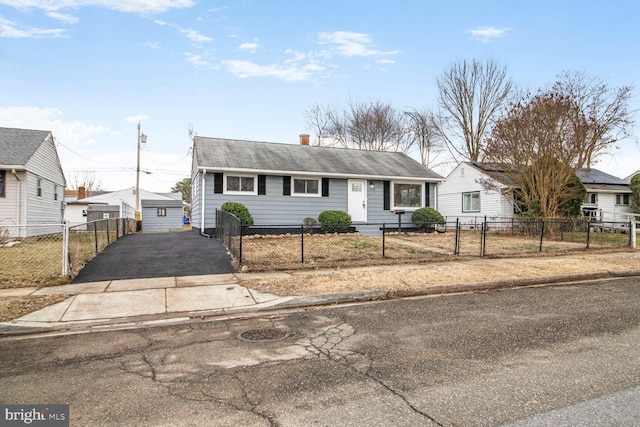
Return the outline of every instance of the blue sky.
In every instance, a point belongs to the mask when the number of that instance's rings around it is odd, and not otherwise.
[[[314,104],[344,107],[351,100],[388,102],[397,107],[431,108],[436,106],[436,78],[455,61],[489,58],[507,67],[509,76],[518,86],[534,90],[552,83],[556,75],[564,71],[580,71],[606,80],[611,86],[636,85],[640,61],[640,1],[528,1],[346,0],[316,2],[264,0],[207,1],[185,0],[0,0],[0,126],[53,130],[62,163],[70,182],[94,173],[104,189],[115,190],[135,186],[137,122],[149,139],[141,153],[141,187],[151,191],[167,191],[177,181],[190,175],[189,126],[203,136],[290,143],[298,143],[298,134],[307,133],[304,111]],[[640,134],[637,126],[631,139],[622,142],[616,155],[603,158],[595,167],[622,178],[640,168],[640,148],[635,141]],[[631,108],[640,108],[637,86]],[[449,171],[444,167],[435,171],[445,174]]]

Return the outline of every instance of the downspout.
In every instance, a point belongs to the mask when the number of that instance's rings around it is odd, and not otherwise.
[[[209,235],[204,232],[205,222],[205,216],[206,188],[205,183],[206,185],[206,169],[202,169],[201,190],[201,225],[200,229],[201,235],[211,239],[211,235]]]
[[[17,188],[18,186],[18,196],[17,213],[17,217],[16,217],[18,225],[22,225],[21,222],[22,196],[21,198],[22,192],[22,186],[21,181],[18,176],[16,169],[12,169],[11,172],[14,176],[16,180],[18,183]]]

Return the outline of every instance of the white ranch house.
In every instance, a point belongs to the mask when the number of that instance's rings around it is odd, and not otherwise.
[[[513,205],[512,198],[505,195],[515,190],[515,184],[501,166],[493,163],[471,162],[462,162],[448,175],[445,181],[438,186],[437,209],[449,221],[459,221],[464,224],[473,224],[482,222],[486,216],[491,221],[509,220],[519,216]],[[585,215],[604,221],[627,221],[632,210],[630,206],[631,192],[629,182],[592,168],[579,170],[577,174],[587,191],[582,208]],[[482,183],[488,180],[492,181],[500,190],[487,190]]]

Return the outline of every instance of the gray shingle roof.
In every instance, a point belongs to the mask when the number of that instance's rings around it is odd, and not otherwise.
[[[582,169],[576,172],[576,173],[586,188],[590,190],[611,191],[615,191],[627,193],[631,192],[629,182],[595,169]]]
[[[425,167],[404,153],[369,151],[327,147],[250,141],[203,137],[197,136],[194,141],[194,155],[198,166],[213,170],[264,171],[318,174],[324,174],[332,176],[393,177],[415,178],[434,181],[442,181],[443,177]]]
[[[0,165],[11,166],[24,166],[33,155],[50,133],[49,131],[9,128],[0,127]]]
[[[629,185],[629,182],[606,173],[595,169],[582,169],[576,172],[583,184],[598,184],[621,185]]]
[[[498,182],[511,187],[516,186],[515,182],[509,174],[508,166],[497,163],[481,162],[464,162],[464,163],[477,168],[491,178]]]

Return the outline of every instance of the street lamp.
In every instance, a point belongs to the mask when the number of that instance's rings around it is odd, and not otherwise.
[[[136,210],[135,217],[136,221],[141,221],[140,204],[139,186],[140,170],[140,153],[141,143],[146,143],[148,137],[143,133],[141,133],[141,125],[139,121],[137,129],[138,134],[137,141],[137,158],[136,181]]]

